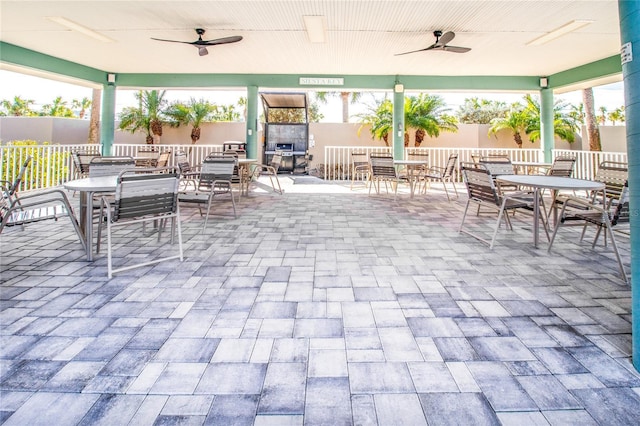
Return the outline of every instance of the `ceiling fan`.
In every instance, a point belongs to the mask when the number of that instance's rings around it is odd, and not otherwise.
[[[205,30],[201,28],[196,28],[195,30],[198,35],[198,40],[191,42],[172,40],[160,39],[151,37],[154,40],[168,42],[183,43],[192,45],[198,48],[199,56],[204,56],[208,54],[207,46],[211,46],[232,43],[239,42],[244,38],[241,36],[232,36],[210,40],[203,40],[202,36],[205,32]]]
[[[396,54],[395,56],[403,55],[417,52],[433,50],[446,51],[458,53],[465,53],[471,50],[471,48],[464,47],[452,46],[446,45],[455,38],[455,33],[450,31],[445,33],[439,30],[432,32],[436,38],[436,42],[428,47],[422,49]]]

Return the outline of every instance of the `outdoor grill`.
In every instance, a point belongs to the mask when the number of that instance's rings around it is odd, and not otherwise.
[[[268,165],[276,151],[282,151],[282,161],[279,168],[279,173],[305,174],[308,169],[308,162],[306,157],[308,150],[308,122],[307,97],[305,93],[261,93],[262,100],[265,113],[264,148],[264,163]]]

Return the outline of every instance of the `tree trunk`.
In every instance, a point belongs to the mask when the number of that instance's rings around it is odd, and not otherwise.
[[[349,97],[350,93],[348,92],[341,92],[342,106],[342,115],[343,123],[348,123],[349,121]]]
[[[415,139],[414,143],[415,147],[420,147],[424,139],[426,132],[422,129],[417,129],[415,132]]]
[[[92,89],[92,97],[91,110],[89,130],[88,141],[91,144],[98,144],[100,141],[99,127],[101,110],[101,99],[102,89]]]
[[[384,142],[387,147],[391,146],[389,144],[389,137],[388,133],[386,133],[382,136]]]
[[[515,132],[517,133],[514,133],[514,139],[519,149],[522,149],[522,145],[523,143],[522,138],[519,132]]]
[[[404,146],[406,149],[409,145],[410,140],[410,136],[408,132],[406,131],[405,130],[404,137]]]
[[[593,90],[592,88],[582,89],[582,94],[585,113],[585,121],[587,137],[590,151],[602,151],[599,129],[597,125],[594,103]]]

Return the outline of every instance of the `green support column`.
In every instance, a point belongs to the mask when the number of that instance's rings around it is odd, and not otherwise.
[[[114,84],[106,84],[103,86],[102,97],[100,133],[100,139],[102,147],[102,155],[107,156],[112,154],[112,149],[114,141],[115,129],[116,87]]]
[[[626,135],[629,173],[630,205],[631,277],[632,357],[632,361],[635,368],[640,372],[640,282],[637,278],[640,265],[640,228],[638,228],[640,197],[640,2],[619,0],[618,4],[620,23],[621,43],[622,47],[627,43],[631,44],[633,59],[622,65],[624,84],[625,97]]]
[[[552,162],[552,151],[554,148],[554,102],[552,89],[547,88],[540,89],[541,103],[540,117],[541,125],[540,131],[541,139],[541,147],[543,150],[545,162]]]
[[[247,105],[246,128],[247,157],[253,159],[258,159],[258,86],[247,86]]]
[[[394,89],[392,130],[393,152],[394,159],[401,160],[404,158],[404,130],[405,126],[404,119],[404,87],[402,90],[398,90],[401,85],[396,83],[396,88]]]

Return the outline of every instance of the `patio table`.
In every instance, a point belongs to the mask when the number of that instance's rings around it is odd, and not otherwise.
[[[424,166],[428,166],[428,162],[421,160],[394,160],[394,166],[406,166],[407,173],[407,177],[406,177],[410,187],[410,197],[413,198],[415,190],[415,183],[419,177],[419,173],[414,173]]]
[[[541,175],[501,175],[495,179],[499,182],[514,185],[530,187],[534,188],[533,236],[534,242],[534,247],[538,249],[539,237],[539,222],[540,214],[539,197],[541,189],[550,189],[551,191],[568,190],[577,191],[582,190],[589,191],[594,190],[599,191],[603,191],[603,198],[605,195],[605,184],[601,182],[564,177]]]
[[[87,261],[93,261],[93,198],[94,194],[102,192],[114,192],[116,189],[118,175],[112,176],[108,176],[92,177],[74,180],[64,183],[64,188],[71,191],[76,191],[80,192],[80,210],[79,217],[80,227],[84,235],[86,246]]]

